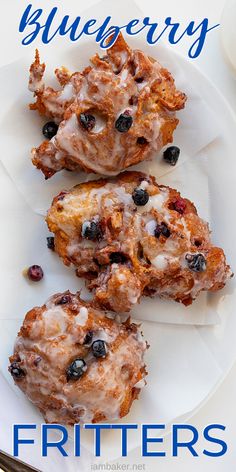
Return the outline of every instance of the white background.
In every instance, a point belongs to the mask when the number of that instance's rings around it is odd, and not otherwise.
[[[127,463],[145,463],[145,471],[151,471],[168,472],[172,471],[179,472],[192,472],[200,470],[204,472],[230,472],[236,470],[236,364],[217,391],[200,410],[191,418],[190,423],[198,429],[200,439],[196,448],[199,454],[197,458],[191,457],[189,452],[182,452],[179,458],[171,458],[171,436],[164,437],[164,445],[161,449],[166,451],[166,458],[149,458],[144,461],[136,452],[130,454],[128,459],[122,462]],[[200,20],[205,17],[209,18],[211,24],[219,23],[225,0],[135,0],[142,10],[155,21],[159,21],[163,23],[166,17],[170,16],[180,22],[187,25],[190,20]],[[236,113],[236,81],[232,76],[224,61],[220,41],[220,28],[210,33],[200,57],[193,61],[221,91]],[[25,51],[21,45],[18,30],[19,20],[25,7],[31,2],[23,0],[0,0],[1,9],[0,50],[0,66],[10,63],[23,55]],[[221,458],[208,458],[201,453],[207,444],[202,438],[202,431],[207,424],[218,423],[226,425],[226,431],[220,436],[228,443],[228,452]],[[97,2],[97,0],[57,0],[53,1],[49,0],[31,0],[34,6],[49,9],[50,6],[58,6],[68,13],[80,15],[83,11]],[[174,48],[186,57],[190,41],[183,40]],[[125,0],[119,0],[120,8],[125,10]],[[155,412],[153,412],[153,421],[157,423],[159,418],[155,418]],[[35,42],[27,49],[35,50]],[[110,12],[104,11],[104,16]]]

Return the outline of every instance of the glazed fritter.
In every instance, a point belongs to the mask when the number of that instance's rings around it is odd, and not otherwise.
[[[200,292],[205,290],[214,291],[221,289],[232,274],[225,257],[223,250],[212,245],[208,224],[200,218],[194,205],[188,200],[181,197],[178,191],[156,183],[155,178],[139,172],[125,172],[116,178],[102,179],[81,184],[69,191],[60,193],[54,200],[47,216],[48,229],[55,234],[55,250],[67,265],[73,264],[77,269],[77,275],[87,279],[89,289],[94,290],[96,302],[101,306],[119,312],[128,312],[140,299],[141,295],[152,296],[157,295],[163,298],[171,299],[190,305]]]
[[[81,170],[108,175],[116,175],[121,171],[148,158],[172,140],[173,133],[178,123],[175,112],[183,108],[186,100],[185,94],[177,90],[172,75],[157,62],[139,50],[132,50],[126,43],[121,35],[103,58],[97,54],[91,58],[91,64],[82,72],[71,73],[63,67],[55,71],[58,80],[62,87],[59,91],[46,87],[43,80],[45,64],[41,64],[38,51],[36,53],[35,62],[31,65],[29,87],[36,97],[36,102],[30,107],[51,120],[44,129],[44,135],[50,139],[45,141],[37,148],[32,151],[32,163],[43,172],[47,179],[62,169],[77,171]]]
[[[105,420],[114,420],[127,415],[134,399],[138,397],[140,388],[144,386],[146,373],[143,357],[147,347],[137,325],[131,324],[129,320],[125,323],[119,323],[108,317],[102,312],[80,299],[79,294],[72,295],[69,291],[51,297],[46,304],[41,307],[37,307],[28,312],[26,316],[15,343],[14,354],[10,359],[9,370],[16,384],[39,409],[48,423],[58,423],[71,425],[81,422],[97,422]]]

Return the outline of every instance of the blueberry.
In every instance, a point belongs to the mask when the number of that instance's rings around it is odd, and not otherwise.
[[[146,138],[142,136],[140,137],[138,137],[137,140],[137,144],[143,145],[148,144],[148,142]]]
[[[43,127],[42,131],[45,138],[51,140],[57,133],[58,129],[58,125],[56,123],[52,122],[47,122]]]
[[[114,252],[110,254],[110,259],[111,263],[118,263],[116,264],[120,263],[122,264],[126,262],[127,262],[127,258],[125,254],[118,252]]]
[[[135,82],[140,83],[142,83],[144,81],[144,77],[137,77],[136,79],[135,77]]]
[[[166,224],[164,222],[162,223],[157,225],[154,232],[155,237],[158,238],[162,235],[167,238],[171,235],[171,233]]]
[[[87,368],[86,362],[83,359],[79,358],[77,359],[75,359],[68,368],[66,373],[67,375],[67,380],[77,380],[86,372]]]
[[[48,249],[52,250],[53,252],[55,249],[55,245],[54,241],[55,243],[54,237],[47,237],[47,245]]]
[[[56,198],[57,201],[63,201],[67,193],[66,191],[61,191]]]
[[[106,343],[102,340],[97,340],[93,342],[92,346],[92,350],[94,357],[99,358],[105,358],[107,354],[107,352]]]
[[[33,265],[29,267],[27,272],[28,278],[32,281],[38,282],[39,281],[43,278],[44,274],[42,269],[41,266],[37,265]]]
[[[200,247],[202,245],[202,241],[197,239],[194,241],[194,245],[197,247]]]
[[[86,345],[90,345],[92,341],[93,337],[93,333],[92,331],[88,331],[86,335],[85,336],[83,344]]]
[[[162,235],[167,238],[169,238],[171,234],[170,230],[169,229],[165,223],[162,223],[161,225]]]
[[[132,116],[129,115],[128,112],[123,112],[118,118],[115,123],[115,127],[119,132],[124,133],[122,132],[127,132],[130,128],[132,126],[133,120]]]
[[[176,146],[170,146],[164,151],[163,156],[164,160],[168,163],[173,166],[175,166],[178,160],[180,153],[180,149]]]
[[[37,367],[40,362],[42,361],[42,357],[41,356],[37,356],[34,361],[34,365]]]
[[[148,192],[145,189],[137,188],[133,191],[132,197],[135,204],[135,205],[139,206],[143,206],[146,205],[149,200],[149,196]]]
[[[200,253],[196,254],[186,254],[185,258],[188,264],[189,269],[190,269],[196,272],[201,272],[205,270],[206,270],[206,260],[204,256]]]
[[[81,233],[83,238],[94,241],[98,240],[102,238],[102,232],[100,223],[95,221],[86,221],[82,224],[82,228]]]
[[[138,96],[136,95],[132,95],[129,100],[129,103],[131,106],[139,104],[138,103]]]
[[[17,362],[14,362],[10,365],[9,370],[10,374],[16,379],[21,379],[25,377],[25,371],[21,368]]]
[[[79,117],[79,120],[81,125],[85,130],[90,131],[94,128],[96,120],[94,116],[90,114],[85,113],[81,113]]]
[[[185,211],[186,207],[186,203],[184,199],[180,198],[176,200],[171,204],[171,210],[173,207],[173,209],[181,214],[183,214]]]
[[[59,300],[55,302],[55,305],[63,305],[71,302],[71,296],[68,294],[64,295],[63,295]]]

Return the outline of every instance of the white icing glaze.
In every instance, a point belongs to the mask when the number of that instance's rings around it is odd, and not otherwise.
[[[146,190],[148,188],[149,184],[147,180],[143,180],[138,187],[138,189],[141,189]]]
[[[85,307],[81,307],[79,313],[75,318],[75,320],[76,324],[82,326],[86,325],[88,318],[88,309]]]
[[[145,88],[150,88],[146,86],[148,86],[148,82],[146,81],[144,81],[140,83],[137,83],[137,87],[139,91],[143,90]]]
[[[51,156],[49,156],[45,153],[42,158],[45,168],[46,167],[50,169],[54,169],[55,166],[53,162],[50,157]],[[33,149],[32,152],[32,159],[36,158],[37,154],[37,150],[35,149]]]
[[[77,101],[88,101],[89,99],[87,92],[88,90],[88,86],[87,82],[85,78],[83,78],[83,79],[80,90],[78,94]]]
[[[45,334],[48,337],[53,337],[65,334],[67,327],[66,315],[64,311],[61,306],[55,306],[55,305],[50,308],[44,311],[43,315]]]
[[[125,50],[121,51],[118,52],[120,53],[118,53],[121,59],[121,64],[122,66],[127,62],[128,58],[128,52]]]
[[[133,203],[131,194],[125,191],[126,190],[122,187],[117,187],[117,185],[114,189],[115,193],[120,201],[126,205],[129,205]]]
[[[121,284],[119,289],[122,297],[122,293],[124,293],[126,298],[130,303],[131,305],[137,303],[137,302],[140,297],[140,290],[139,286],[132,286],[130,283],[129,276],[130,274],[126,275],[126,274],[122,272],[122,268],[118,265],[120,264],[113,263],[111,266],[111,270],[112,274],[116,274],[116,277]]]
[[[149,197],[149,200],[147,204],[143,206],[138,206],[137,208],[137,212],[143,214],[141,213],[149,212],[153,209],[162,214],[168,219],[169,215],[169,210],[166,208],[164,208],[164,205],[167,199],[168,199],[169,193],[168,189],[164,190],[162,190],[158,193],[154,195]]]
[[[158,254],[155,258],[151,260],[152,265],[153,265],[159,270],[165,270],[168,266],[168,256],[164,254]]]
[[[84,249],[94,249],[96,245],[97,244],[93,241],[87,240],[88,239],[83,239],[83,240],[79,242],[78,240],[72,240],[70,243],[67,247],[67,252],[68,256],[71,256],[79,250]]]
[[[68,101],[72,100],[75,95],[73,84],[70,82],[67,84],[66,84],[62,91],[57,100],[58,100],[59,103],[66,101]]]
[[[70,118],[64,122],[64,125],[60,127],[57,133],[56,138],[56,142],[58,146],[62,149],[66,151],[72,156],[76,156],[78,151],[73,145],[73,142],[72,138],[75,137],[79,137],[81,133],[79,127],[77,118],[76,114],[72,114]]]
[[[154,235],[157,224],[157,221],[155,220],[151,220],[147,222],[145,226],[145,231],[146,229],[147,233],[153,236]]]
[[[184,229],[184,232],[185,236],[188,240],[190,243],[191,238],[191,234],[190,230],[189,230],[186,222],[184,217],[181,218],[181,223]]]
[[[140,389],[144,387],[145,387],[146,383],[144,379],[142,379],[135,384],[135,388],[139,388]]]
[[[93,113],[93,117],[94,116],[96,121],[95,124],[94,128],[92,130],[93,133],[98,133],[102,132],[102,130],[106,127],[107,121],[103,116],[97,113]]]
[[[42,79],[40,80],[38,80],[34,77],[32,77],[32,79],[29,83],[29,91],[33,92],[33,93],[37,92],[42,92],[42,91],[44,88],[44,83]]]
[[[115,202],[119,203],[120,202],[126,205],[133,204],[132,196],[122,187],[118,188],[115,184],[111,183],[107,183],[104,187],[96,188],[92,189],[89,193],[89,201],[87,193],[80,193],[79,199],[74,193],[66,195],[63,201],[63,206],[65,211],[68,215],[83,214],[83,213],[87,214],[93,208],[98,213],[101,209],[102,202],[105,207],[111,207]],[[99,218],[98,215],[94,215],[93,219]]]
[[[152,124],[153,137],[152,142],[152,148],[156,151],[160,148],[160,144],[158,139],[160,135],[160,131],[162,123],[163,120],[158,116],[152,121]]]
[[[120,85],[123,87],[127,87],[127,83],[126,82],[128,75],[128,70],[124,68],[121,73],[119,77],[120,79]]]

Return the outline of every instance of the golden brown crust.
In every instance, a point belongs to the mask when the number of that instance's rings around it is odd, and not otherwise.
[[[178,191],[156,183],[155,178],[139,172],[125,172],[113,179],[101,179],[80,184],[69,191],[55,197],[47,216],[48,229],[55,234],[55,249],[66,265],[74,264],[77,270],[77,275],[88,279],[88,287],[95,292],[95,300],[100,306],[119,312],[129,311],[133,304],[137,303],[142,295],[152,296],[156,294],[161,297],[174,299],[187,305],[191,303],[202,290],[214,291],[223,287],[231,272],[222,249],[214,247],[211,242],[208,224],[200,218],[194,205],[187,199],[181,197]],[[136,188],[145,189],[149,196],[149,202],[143,206],[136,206],[131,196]],[[90,224],[95,221],[100,232],[98,239],[88,240],[83,232],[84,225]],[[188,254],[193,255],[200,254],[205,260],[199,270],[192,270],[187,261]],[[158,225],[164,225],[163,231],[157,231]]]
[[[74,295],[68,292],[52,296],[47,303],[41,307],[37,307],[28,312],[18,335],[15,345],[14,354],[10,359],[11,366],[9,368],[17,385],[40,410],[47,422],[56,422],[66,424],[73,424],[79,422],[96,422],[104,420],[113,420],[127,415],[134,399],[138,396],[141,386],[145,384],[146,371],[143,356],[147,347],[142,337],[138,326],[128,320],[124,323],[119,323],[80,299],[79,294]],[[87,369],[79,379],[73,380],[67,377],[68,366],[77,358],[84,359]],[[95,358],[92,349],[92,343],[99,339],[103,340],[106,345],[107,353],[105,358]],[[14,375],[13,368],[20,369],[21,375]],[[67,302],[59,302],[66,297]],[[89,333],[90,339],[86,342]]]
[[[56,69],[56,76],[64,88],[62,91],[56,91],[49,87],[45,87],[43,80],[45,65],[40,63],[38,52],[35,60],[30,69],[30,90],[36,95],[36,102],[29,107],[59,123],[59,129],[56,136],[49,142],[44,143],[32,152],[32,161],[37,168],[41,169],[47,178],[62,169],[82,170],[108,175],[114,175],[128,167],[144,160],[173,140],[173,133],[178,123],[175,112],[183,108],[186,100],[185,94],[177,90],[172,75],[156,61],[148,57],[140,50],[131,50],[120,34],[115,44],[108,50],[105,58],[100,58],[97,54],[91,58],[91,66],[85,68],[84,72],[71,74],[66,68]],[[117,118],[124,112],[129,114],[133,120],[130,128],[125,132],[119,132],[115,126]],[[80,116],[85,113],[92,115],[96,118],[96,126],[89,131],[83,128],[80,122]]]

